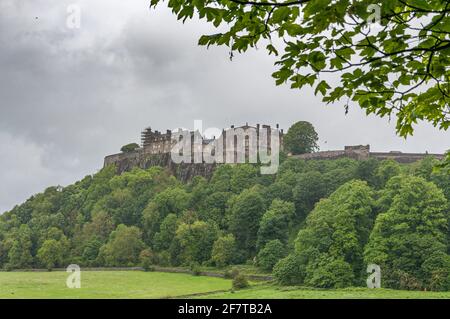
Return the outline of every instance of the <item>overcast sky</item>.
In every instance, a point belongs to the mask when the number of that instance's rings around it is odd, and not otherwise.
[[[342,105],[324,105],[310,90],[294,91],[285,86],[276,87],[270,75],[274,70],[274,58],[266,56],[265,50],[255,50],[243,55],[236,54],[232,62],[228,58],[228,51],[224,48],[206,48],[197,46],[198,37],[202,34],[214,31],[209,25],[195,21],[189,21],[184,25],[162,6],[155,10],[148,10],[148,0],[88,0],[82,1],[0,0],[0,212],[7,211],[33,194],[53,185],[67,185],[95,172],[102,167],[104,156],[118,151],[122,145],[131,142],[139,142],[140,132],[146,125],[159,130],[178,127],[192,128],[195,119],[203,120],[204,127],[227,127],[233,124],[256,123],[279,124],[286,129],[296,120],[311,121],[319,133],[321,150],[342,149],[344,145],[370,144],[372,150],[381,151],[398,150],[406,152],[444,152],[449,146],[450,135],[425,124],[418,126],[414,137],[405,140],[395,135],[395,123],[373,117],[367,117],[364,112],[354,106],[346,116]],[[81,12],[81,29],[69,29],[66,24],[68,4],[80,4]]]

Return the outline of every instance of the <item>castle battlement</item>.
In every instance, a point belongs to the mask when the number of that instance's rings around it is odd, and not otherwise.
[[[235,127],[233,124],[230,128],[222,129],[222,134],[217,138],[208,139],[202,136],[200,132],[196,131],[190,131],[191,145],[197,143],[202,145],[202,150],[209,149],[213,154],[220,141],[225,157],[233,152],[238,155],[244,145],[245,153],[248,157],[251,145],[253,142],[258,150],[259,145],[260,131],[264,129],[267,133],[267,148],[271,150],[271,141],[272,127],[269,125],[264,125],[256,124],[256,126],[250,126],[247,122],[244,126]],[[140,151],[146,154],[161,154],[170,153],[175,145],[180,141],[176,131],[168,130],[164,133],[158,131],[154,131],[149,127],[142,131],[141,136],[141,145],[142,149]],[[280,136],[280,147],[282,147],[283,132],[282,128],[279,132]],[[245,138],[241,141],[238,136],[238,133]],[[276,129],[279,130],[279,125],[276,123]],[[234,134],[234,138],[228,138],[229,136],[233,137]]]
[[[404,153],[399,151],[381,152],[370,152],[370,145],[356,145],[354,146],[345,146],[343,150],[321,151],[307,154],[295,155],[291,156],[294,158],[309,160],[314,159],[327,159],[350,158],[358,160],[365,160],[370,158],[374,158],[378,160],[385,160],[390,159],[402,163],[412,163],[421,160],[427,156],[431,156],[441,160],[446,156],[443,154],[415,153]]]

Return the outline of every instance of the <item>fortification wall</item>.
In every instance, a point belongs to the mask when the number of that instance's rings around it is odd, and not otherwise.
[[[293,158],[309,160],[312,159],[335,159],[339,158],[346,157],[346,152],[342,150],[337,150],[335,151],[326,151],[296,155],[295,155],[290,156]]]
[[[350,158],[358,160],[363,160],[369,157],[370,146],[368,145],[362,146],[364,145],[359,145],[355,146],[345,146],[344,150],[338,150],[324,151],[312,153],[298,155],[294,155],[291,157],[295,158],[308,160],[313,159],[331,159],[346,158]]]
[[[411,163],[422,160],[423,159],[428,156],[430,156],[434,157],[439,160],[443,160],[445,156],[444,154],[438,154],[416,153],[409,153],[389,152],[371,152],[370,155],[371,158],[375,158],[379,160],[388,160],[388,159],[396,161],[400,163]]]
[[[380,160],[385,160],[390,159],[396,161],[400,163],[412,163],[423,159],[428,156],[434,157],[440,160],[444,159],[445,155],[443,154],[414,153],[390,152],[370,152],[370,145],[357,145],[355,146],[345,146],[344,150],[324,151],[306,154],[291,156],[294,158],[309,160],[313,159],[320,160],[326,160],[342,158],[350,158],[358,160],[363,160],[373,158]]]

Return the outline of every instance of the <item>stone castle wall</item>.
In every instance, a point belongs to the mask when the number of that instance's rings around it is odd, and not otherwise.
[[[216,139],[204,139],[198,131],[190,132],[183,137],[191,138],[191,163],[184,163],[176,164],[171,159],[171,151],[173,147],[177,142],[172,135],[177,136],[177,131],[174,135],[169,129],[164,133],[147,128],[141,134],[141,147],[132,152],[115,154],[106,156],[104,160],[104,166],[113,165],[117,166],[118,173],[131,170],[134,167],[139,167],[145,169],[152,166],[160,166],[165,167],[171,171],[176,177],[183,181],[188,180],[197,175],[203,176],[207,178],[211,177],[214,170],[217,164],[201,163],[194,163],[194,140],[200,141],[200,150],[196,149],[203,155],[203,151],[212,155],[216,152],[215,146],[219,141],[223,143],[223,162],[238,162],[238,158],[242,158],[249,162],[250,144],[255,145],[259,151],[259,144],[260,130],[267,130],[267,144],[268,152],[271,152],[271,126],[267,125],[248,126],[248,122],[245,126],[237,127],[231,126],[231,128],[222,130],[222,134]],[[283,136],[283,130],[281,130],[279,135],[280,141],[280,147],[282,150]],[[239,140],[235,134],[239,131],[243,133],[243,140]],[[256,136],[250,134],[256,132]],[[237,147],[240,143],[241,148]]]
[[[136,167],[143,169],[146,169],[155,166],[159,166],[164,167],[180,180],[185,182],[190,180],[196,176],[202,176],[209,179],[212,175],[217,164],[193,163],[185,163],[177,164],[172,161],[170,153],[165,153],[155,154],[145,153],[142,148],[140,150],[130,153],[124,153],[112,155],[105,157],[104,166],[116,165],[117,171],[120,174],[124,172],[129,171]]]
[[[198,175],[210,178],[216,166],[221,164],[193,163],[186,163],[176,164],[172,161],[170,152],[175,142],[171,136],[171,130],[163,133],[157,131],[153,132],[148,128],[142,134],[142,147],[130,153],[122,153],[106,156],[104,160],[104,166],[112,165],[116,165],[118,173],[128,171],[135,167],[146,169],[152,166],[160,166],[165,167],[175,176],[182,181],[186,181]],[[343,150],[338,150],[324,151],[299,155],[289,155],[293,158],[308,160],[329,160],[343,158],[349,158],[357,160],[366,160],[370,158],[381,160],[391,159],[401,163],[410,163],[418,161],[429,155],[441,160],[446,156],[442,154],[414,153],[390,152],[370,152],[370,145],[357,145],[355,146],[345,146]],[[226,134],[231,131],[223,130],[219,139],[222,139],[224,147],[223,154],[226,161],[236,159],[238,156],[236,149],[237,142],[226,140]],[[259,132],[260,126],[252,127],[247,124],[239,128],[245,132],[251,128],[255,129]],[[248,160],[249,141],[245,139],[245,159]],[[202,148],[210,147],[212,140],[202,140]],[[283,149],[283,131],[281,130],[280,138],[281,150]],[[192,142],[195,134],[199,132],[191,132]],[[263,124],[262,128],[269,128],[271,127]],[[233,125],[230,130],[235,130]]]
[[[423,159],[427,156],[432,156],[440,160],[444,159],[445,155],[443,154],[414,153],[405,153],[393,151],[391,152],[370,152],[370,145],[358,145],[356,146],[345,146],[344,150],[324,151],[306,154],[297,155],[291,156],[294,158],[309,160],[314,159],[318,160],[323,159],[327,159],[350,158],[358,160],[363,160],[371,158],[374,158],[378,160],[385,160],[390,159],[396,161],[400,163],[412,163]]]

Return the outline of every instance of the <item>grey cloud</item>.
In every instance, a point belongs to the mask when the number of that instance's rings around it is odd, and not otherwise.
[[[321,149],[342,148],[344,144],[370,144],[377,150],[429,151],[442,152],[448,147],[448,133],[439,132],[428,125],[421,125],[414,137],[405,141],[395,136],[395,123],[367,116],[356,107],[346,117],[340,105],[325,106],[310,90],[294,91],[285,86],[276,87],[270,75],[274,70],[272,57],[268,57],[263,50],[253,50],[244,55],[236,55],[231,63],[226,48],[207,48],[197,46],[198,37],[204,33],[215,32],[210,26],[191,20],[182,25],[165,7],[149,12],[146,2],[113,0],[79,1],[82,9],[82,24],[80,30],[70,30],[65,27],[67,5],[77,1],[3,0],[0,5],[0,137],[3,153],[0,159],[2,185],[0,189],[0,212],[8,208],[50,185],[68,184],[101,168],[103,156],[116,151],[127,142],[138,141],[141,129],[149,125],[161,130],[177,127],[192,127],[194,119],[202,119],[205,127],[221,127],[248,122],[278,123],[286,129],[296,120],[309,120],[315,125],[321,138]]]

